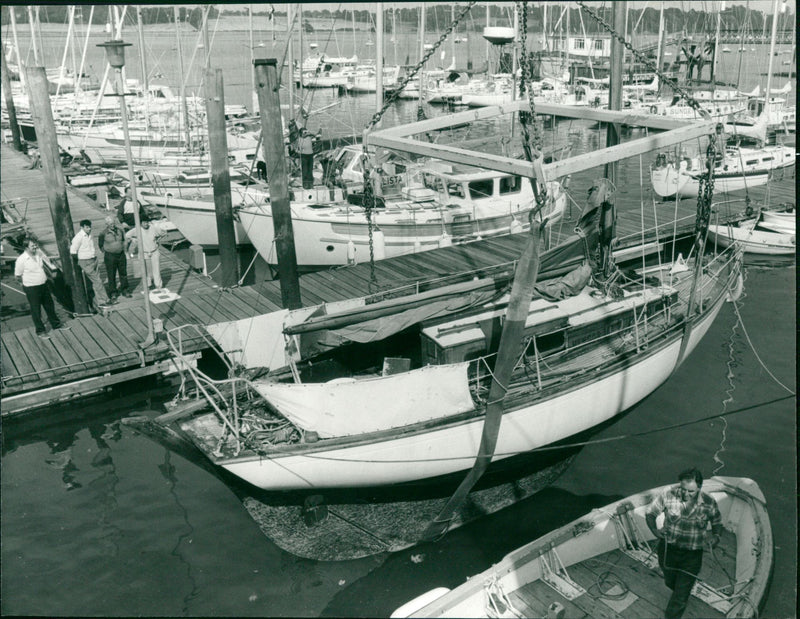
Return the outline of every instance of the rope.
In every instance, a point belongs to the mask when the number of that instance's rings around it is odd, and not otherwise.
[[[753,353],[761,366],[775,382],[793,396],[797,394],[785,385],[778,379],[775,376],[766,366],[758,354],[748,334],[738,308],[737,301],[732,303],[740,325],[747,341]]]

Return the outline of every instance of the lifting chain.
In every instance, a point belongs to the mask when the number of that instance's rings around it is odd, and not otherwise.
[[[396,99],[401,91],[413,80],[424,65],[476,4],[478,0],[472,0],[465,9],[461,11],[442,34],[434,45],[425,53],[414,67],[403,79],[391,95],[387,97],[381,109],[373,115],[365,128],[365,133],[374,127],[380,121],[387,110]],[[375,206],[375,199],[370,171],[370,164],[367,149],[366,139],[362,144],[364,157],[363,190],[362,206],[365,210],[368,226],[370,265],[370,292],[374,292],[373,288],[377,288],[377,279],[375,270],[372,213]],[[424,2],[420,10],[425,10]],[[420,81],[419,88],[424,87]]]
[[[528,82],[531,75],[530,58],[527,49],[527,35],[528,27],[527,23],[528,11],[527,0],[517,1],[515,9],[520,17],[520,96],[527,94],[530,111],[528,114],[520,112],[519,117],[523,138],[523,148],[527,159],[531,162],[541,157],[542,149],[542,139],[540,123],[536,115],[533,89]],[[532,178],[531,182],[537,205],[536,211],[543,210],[547,200],[547,187],[539,184],[536,178]],[[533,126],[533,138],[531,139],[528,124],[529,120]]]
[[[696,220],[695,230],[699,238],[704,238],[707,230],[710,219],[711,206],[715,187],[714,171],[716,163],[716,145],[717,137],[716,133],[712,133],[709,137],[709,142],[706,151],[706,161],[707,173],[699,178],[698,196],[697,201],[698,202]]]
[[[688,104],[692,108],[703,118],[710,119],[710,114],[694,99],[690,93],[678,85],[677,81],[667,76],[652,62],[640,52],[634,49],[632,45],[599,15],[591,9],[581,0],[577,0],[576,4],[587,12],[589,16],[597,22],[626,48],[637,60],[655,73],[663,82],[668,84],[672,90],[678,93]]]

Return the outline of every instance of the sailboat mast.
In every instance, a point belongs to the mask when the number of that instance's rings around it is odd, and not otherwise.
[[[294,108],[294,64],[293,41],[292,33],[293,29],[293,8],[291,2],[286,5],[287,24],[286,28],[287,38],[288,60],[288,79],[286,86],[288,95],[289,115],[289,119],[295,119]],[[283,67],[279,67],[279,75],[283,72]]]
[[[486,43],[486,69],[487,75],[490,71],[490,52],[491,44],[487,38]],[[487,2],[485,12],[485,25],[487,28],[490,27],[490,4],[491,3]]]
[[[303,7],[302,3],[297,4],[298,16],[299,46],[299,61],[298,59],[299,77],[298,83],[299,85],[298,96],[301,107],[303,100],[303,79],[302,70],[304,62],[304,37],[303,14]],[[293,79],[293,72],[292,74],[292,81]]]
[[[455,43],[457,34],[456,32],[452,32],[450,37],[451,57],[452,58],[451,63],[455,70],[455,61],[456,57],[455,48]],[[451,25],[455,20],[455,3],[451,3],[450,7],[451,11],[450,20],[451,18]]]
[[[59,68],[59,80],[56,89],[56,96],[58,96],[60,92],[64,77],[66,59],[68,52],[74,24],[75,5],[71,5],[69,8],[68,29],[65,43],[64,50]]]
[[[744,53],[745,32],[747,28],[747,24],[749,23],[749,0],[746,0],[745,15],[747,15],[740,31],[739,46],[737,54],[738,55],[737,79],[736,83],[741,84],[741,72]]]
[[[719,2],[717,16],[714,47],[712,57],[711,71],[710,80],[713,86],[716,82],[716,68],[718,56],[720,31],[721,25],[721,15],[725,8],[725,2],[723,0]]]
[[[657,47],[656,69],[660,72],[661,70],[663,59],[663,47],[665,38],[664,5],[664,0],[661,1],[659,20],[659,31]]]
[[[36,36],[36,30],[34,14],[32,5],[27,7],[29,25],[34,56],[34,61],[36,66],[43,66],[42,63],[41,55]]]
[[[176,4],[173,8],[174,16],[180,77],[180,92],[182,115],[181,129],[184,133],[185,146],[187,150],[191,150],[191,142],[188,124],[189,119],[185,85],[186,79],[184,70],[180,30],[180,9]]]
[[[142,76],[142,83],[144,99],[145,129],[149,130],[150,115],[149,114],[149,101],[150,97],[149,82],[146,60],[145,44],[141,8],[141,7],[136,5],[137,29],[139,45],[139,52]]]
[[[426,3],[422,1],[420,9],[420,20],[419,55],[420,63],[425,53],[424,47],[426,24]],[[418,91],[419,95],[418,104],[418,109],[422,110],[423,98],[424,70],[424,64],[419,73],[419,80]]]
[[[770,106],[773,65],[777,35],[777,30],[779,11],[779,0],[773,0],[773,11],[771,35],[767,77],[765,99],[765,112],[768,119],[769,117]]]
[[[81,61],[77,72],[78,86],[80,89],[80,84],[84,69],[88,47],[92,24],[93,24],[94,4],[90,9],[90,13],[88,21],[87,30],[81,57]]]
[[[251,68],[253,66],[254,52],[255,43],[254,45],[253,20],[253,9],[252,4],[248,4],[249,30],[250,63]],[[252,90],[251,94],[252,112],[254,116],[258,108],[255,78],[255,71],[251,70],[251,84]]]
[[[383,67],[384,45],[384,26],[383,3],[378,1],[376,11],[376,69],[376,111],[381,111],[383,104]]]
[[[26,84],[26,78],[25,63],[21,58],[19,45],[15,12],[15,6],[9,4],[8,8],[10,16],[12,35],[14,43],[15,52],[20,82],[24,90]]]

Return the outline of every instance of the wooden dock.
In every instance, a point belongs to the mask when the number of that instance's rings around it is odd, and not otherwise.
[[[15,326],[2,325],[2,415],[10,414],[102,388],[115,383],[167,370],[174,366],[168,346],[164,339],[143,351],[138,345],[147,335],[141,278],[133,277],[133,263],[129,261],[129,282],[135,287],[132,300],[124,298],[106,315],[85,316],[68,320],[71,330],[54,332],[50,339],[38,339],[29,319]],[[302,275],[300,282],[301,296],[304,306],[352,298],[413,284],[423,279],[445,278],[457,272],[470,271],[485,273],[510,272],[525,243],[524,233],[491,238],[461,245],[375,262],[374,276],[368,263]],[[163,321],[164,330],[187,324],[206,325],[217,322],[241,319],[282,309],[279,281],[264,281],[252,286],[222,289],[206,276],[199,275],[165,248],[161,248],[161,268],[165,286],[179,298],[152,304],[153,317]],[[57,255],[42,171],[28,169],[28,158],[3,145],[0,181],[3,201],[16,200],[22,205],[28,228],[39,238],[46,253]],[[689,235],[694,227],[695,201],[687,200],[660,204],[641,215],[639,208],[618,206],[618,237],[622,248]],[[749,191],[755,207],[769,194],[771,204],[795,201],[794,170],[778,181]],[[102,229],[106,210],[69,187],[68,196],[73,222],[90,218],[97,233]],[[572,233],[580,213],[576,211],[553,231],[553,245]],[[183,352],[195,355],[208,346],[200,333],[184,339]],[[732,213],[730,219],[744,218],[743,209]],[[677,213],[677,226],[672,220]]]

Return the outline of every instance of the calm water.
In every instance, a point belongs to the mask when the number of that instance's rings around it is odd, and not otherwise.
[[[737,327],[733,307],[728,303],[701,345],[667,383],[597,438],[627,435],[627,439],[584,447],[566,473],[552,486],[529,500],[449,534],[438,544],[348,562],[324,563],[301,559],[280,550],[264,536],[234,494],[213,475],[117,423],[122,416],[162,413],[162,403],[174,395],[174,388],[151,380],[96,398],[3,423],[1,483],[2,487],[2,613],[47,616],[385,616],[410,598],[436,586],[454,586],[500,559],[506,552],[596,507],[643,489],[673,481],[677,471],[695,464],[708,474],[724,462],[719,474],[751,477],[759,483],[767,498],[776,546],[774,580],[764,616],[787,617],[796,615],[796,401],[791,398],[728,417],[641,436],[632,435],[789,395],[767,373],[764,366],[794,392],[796,369],[796,268],[792,260],[748,266],[746,292],[739,305],[746,332]],[[374,105],[370,97],[346,98],[317,90],[308,107],[336,106],[311,118],[308,125],[338,132],[361,131]],[[234,52],[213,57],[212,65],[226,69],[226,101],[250,105],[247,33],[219,33],[215,45]],[[174,40],[163,34],[149,39],[150,72],[162,72],[168,83],[176,77]],[[585,150],[601,146],[600,134],[563,123],[561,138],[577,139]],[[757,74],[766,68],[764,49],[746,58],[749,68],[741,86],[748,90],[765,79]],[[620,193],[639,203],[637,161],[624,168]],[[347,34],[327,51],[348,56],[369,38]],[[255,40],[266,42],[259,55],[281,55],[282,40],[273,45],[268,31],[262,29]],[[408,103],[388,111],[388,123],[412,118],[416,105]],[[61,60],[63,34],[45,36],[46,53]],[[398,58],[415,57],[415,43],[398,36]],[[578,203],[585,199],[585,179],[575,178],[571,189]],[[89,63],[102,76],[103,58],[90,44]],[[470,42],[474,62],[486,57],[482,43]],[[722,58],[723,72],[737,70],[730,54]],[[135,50],[129,56],[130,76],[138,77]],[[315,38],[322,52],[327,35]]]
[[[49,409],[27,419],[4,422],[2,450],[2,613],[12,615],[150,616],[386,616],[406,600],[438,585],[452,587],[501,558],[506,552],[596,507],[639,490],[672,481],[681,468],[696,464],[708,475],[719,465],[714,458],[724,437],[721,474],[757,479],[766,496],[776,545],[774,578],[764,617],[794,617],[796,601],[796,452],[795,401],[791,398],[729,417],[583,448],[567,472],[551,487],[528,500],[449,534],[438,544],[341,563],[322,563],[287,555],[262,534],[231,490],[214,476],[118,423],[120,417],[142,413],[154,415],[174,391],[149,382],[75,405]],[[789,395],[770,378],[753,353],[729,303],[699,347],[668,382],[597,438],[632,435]],[[765,366],[788,388],[795,389],[795,265],[785,263],[769,266],[749,266],[740,311],[749,339]],[[410,560],[422,552],[422,563]]]

